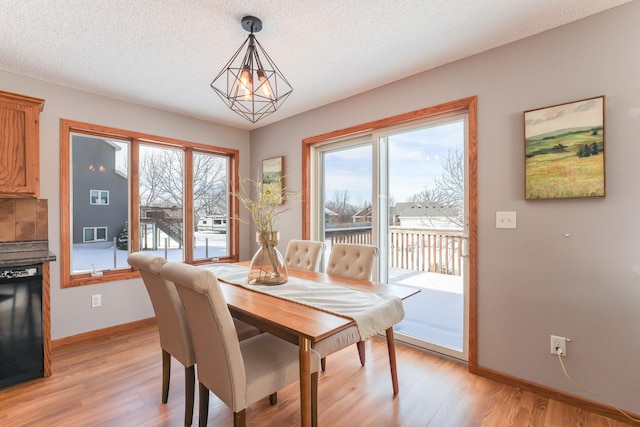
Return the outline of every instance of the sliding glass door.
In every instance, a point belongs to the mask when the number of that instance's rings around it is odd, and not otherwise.
[[[467,360],[466,337],[467,299],[465,240],[468,235],[465,196],[465,154],[466,116],[458,115],[422,123],[415,126],[390,129],[377,135],[379,158],[378,165],[379,199],[377,229],[379,230],[377,242],[381,250],[378,280],[419,289],[420,293],[404,301],[405,319],[395,327],[398,340]]]
[[[395,327],[396,339],[465,360],[468,356],[468,291],[465,250],[468,236],[466,166],[467,114],[455,114],[410,125],[382,129],[352,138],[313,147],[315,178],[313,209],[316,213],[312,233],[313,238],[325,241],[327,245],[326,260],[332,244],[342,242],[378,245],[380,252],[374,280],[420,289],[419,293],[405,301],[405,319]]]

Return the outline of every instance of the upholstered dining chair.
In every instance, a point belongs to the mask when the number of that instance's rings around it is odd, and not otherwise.
[[[210,390],[233,411],[234,427],[246,426],[246,408],[260,399],[272,395],[282,388],[299,380],[299,351],[297,346],[267,333],[258,335],[241,342],[233,331],[232,317],[227,307],[224,295],[215,275],[210,271],[186,264],[174,262],[168,262],[162,268],[162,276],[175,284],[179,295],[184,305],[198,363],[197,373],[199,385],[199,426],[207,426]],[[320,360],[319,354],[312,350],[311,355],[311,398],[313,425],[317,425],[317,389]]]
[[[285,262],[288,267],[302,269],[312,271],[318,271],[324,250],[326,246],[323,242],[319,242],[307,240],[293,239],[289,241],[285,254]]]
[[[160,274],[162,266],[167,262],[164,258],[140,252],[129,254],[128,262],[131,266],[139,270],[153,306],[157,321],[162,352],[162,403],[167,403],[169,388],[172,356],[180,362],[185,368],[185,426],[191,426],[193,416],[195,385],[195,373],[194,366],[196,361],[191,338],[186,319],[184,308],[181,302],[174,284],[163,279]],[[236,331],[240,339],[245,339],[260,333],[258,329],[245,323],[234,319]]]
[[[379,252],[378,248],[372,245],[356,244],[339,244],[337,243],[332,246],[326,269],[327,274],[363,280],[370,280],[372,275],[375,260]],[[364,342],[360,340],[359,333],[356,326],[352,326],[344,330],[314,344],[314,348],[321,356],[321,367],[323,372],[326,368],[326,356],[353,344],[357,344],[357,347],[361,365],[365,366],[365,347]]]
[[[327,274],[337,275],[356,279],[367,280],[371,280],[375,260],[378,255],[379,251],[377,247],[372,245],[336,243],[332,246],[326,269]]]

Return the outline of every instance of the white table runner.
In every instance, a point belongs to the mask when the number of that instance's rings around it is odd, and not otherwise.
[[[404,317],[402,301],[397,297],[343,287],[290,276],[288,282],[282,285],[273,286],[255,285],[248,284],[248,267],[231,264],[209,264],[199,266],[213,272],[219,280],[273,296],[319,309],[334,314],[353,319],[356,324],[362,340],[381,332],[401,321]]]

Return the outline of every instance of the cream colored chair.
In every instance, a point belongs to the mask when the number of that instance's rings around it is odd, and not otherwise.
[[[161,269],[166,262],[165,258],[139,252],[129,254],[128,262],[131,266],[139,270],[153,306],[157,321],[162,351],[162,403],[166,403],[168,399],[172,356],[178,360],[185,368],[185,425],[191,425],[193,416],[195,384],[195,357],[189,329],[187,323],[184,308],[173,283],[165,281],[160,275]],[[236,330],[240,339],[250,338],[260,333],[258,329],[243,322],[235,321]]]
[[[233,323],[221,288],[213,272],[187,264],[170,262],[163,266],[162,275],[165,279],[174,282],[184,305],[198,363],[199,399],[199,426],[207,426],[210,390],[234,412],[234,427],[246,426],[246,408],[260,399],[274,394],[280,389],[299,380],[299,351],[297,346],[266,333],[261,334],[240,342],[233,331]],[[317,389],[320,360],[319,354],[312,350],[311,355],[312,388],[311,392],[313,425],[317,425]]]
[[[334,244],[331,249],[330,255],[327,264],[326,273],[328,274],[363,280],[370,280],[376,258],[379,252],[377,246],[354,244]],[[357,344],[360,361],[363,367],[365,364],[365,349],[364,342],[360,340],[359,333],[356,326],[352,326],[336,334],[314,344],[314,349],[322,356],[321,363],[322,371],[326,370],[326,356],[353,344]]]
[[[375,260],[379,252],[377,246],[357,244],[341,244],[337,243],[332,246],[326,270],[327,274],[337,275],[356,279],[367,280],[371,280]]]
[[[312,271],[318,271],[324,250],[326,246],[325,243],[313,241],[292,239],[288,245],[285,254],[285,262],[288,267],[302,269]]]

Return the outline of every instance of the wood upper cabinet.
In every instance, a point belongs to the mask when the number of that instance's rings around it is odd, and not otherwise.
[[[0,91],[0,197],[39,197],[39,115],[43,108],[45,101],[41,99]]]

